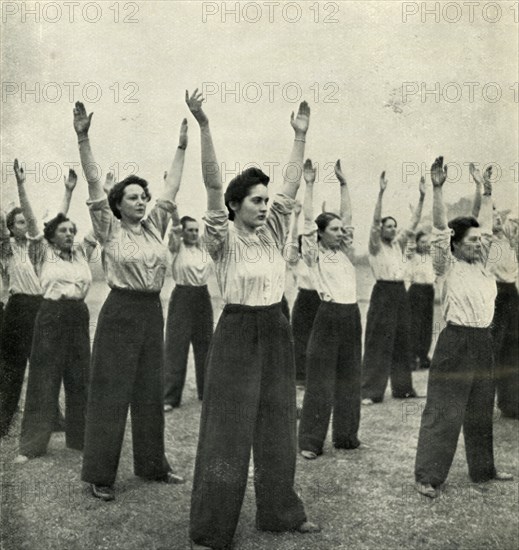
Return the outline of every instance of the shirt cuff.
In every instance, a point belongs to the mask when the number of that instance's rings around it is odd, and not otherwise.
[[[167,199],[159,199],[155,202],[157,206],[163,209],[167,212],[171,214],[176,210],[177,210],[177,206],[175,202],[171,200]]]
[[[295,203],[295,199],[292,198],[282,193],[278,193],[274,195],[273,206],[276,205],[278,212],[283,215],[290,215],[294,209]]]
[[[97,210],[101,210],[106,207],[109,207],[108,200],[106,196],[95,199],[87,199],[86,203],[90,210],[94,211]]]

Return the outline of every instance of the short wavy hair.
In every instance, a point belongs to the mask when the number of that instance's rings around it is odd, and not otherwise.
[[[151,199],[151,194],[148,188],[148,182],[142,178],[135,175],[131,175],[115,184],[110,191],[108,197],[109,205],[115,217],[121,220],[121,214],[118,206],[121,202],[123,198],[125,188],[130,185],[135,184],[140,186],[144,190],[148,203]]]
[[[270,180],[268,176],[258,168],[252,167],[247,169],[231,180],[225,192],[224,198],[226,207],[228,211],[228,217],[231,222],[235,219],[235,214],[230,205],[231,202],[236,202],[241,204],[248,195],[251,188],[259,184],[267,186]]]
[[[15,207],[7,214],[6,219],[6,226],[9,231],[11,235],[13,235],[12,230],[14,226],[16,218],[17,215],[22,214],[23,214],[23,209],[20,207]]]
[[[71,222],[74,230],[74,234],[78,233],[77,232],[77,227],[75,223],[70,220],[67,216],[60,212],[58,215],[50,220],[44,224],[44,231],[43,231],[45,239],[50,243],[54,237],[56,232],[59,225],[65,222]]]
[[[453,219],[448,222],[448,227],[452,229],[452,234],[450,242],[450,248],[452,252],[454,249],[454,244],[459,244],[463,239],[467,233],[471,228],[479,228],[480,226],[479,222],[474,217],[470,216],[461,216]]]

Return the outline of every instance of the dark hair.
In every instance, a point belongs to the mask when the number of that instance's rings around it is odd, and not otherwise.
[[[141,186],[145,193],[147,200],[151,200],[151,195],[149,191],[147,181],[135,175],[131,175],[115,184],[110,191],[108,197],[109,206],[116,218],[121,219],[121,214],[118,206],[121,202],[123,198],[125,188],[130,185],[135,184]]]
[[[396,219],[392,216],[386,216],[381,219],[381,223],[382,227],[388,220],[393,220],[395,223],[395,227],[399,226],[398,225]]]
[[[454,244],[461,242],[470,228],[476,228],[480,227],[479,223],[474,217],[470,216],[461,216],[453,219],[448,222],[448,227],[453,230],[453,234],[450,241],[450,248],[452,252],[454,249]]]
[[[415,238],[415,242],[418,243],[418,241],[424,236],[428,234],[425,231],[421,230],[417,232]]]
[[[187,216],[183,216],[180,220],[180,224],[181,224],[184,230],[188,222],[193,222],[197,223],[197,220],[191,217],[186,215]]]
[[[319,231],[321,232],[325,231],[331,221],[335,219],[342,221],[340,216],[334,213],[330,212],[324,212],[319,214],[315,220],[317,226]],[[320,240],[320,237],[318,233],[318,240]]]
[[[238,202],[240,205],[244,199],[249,193],[250,188],[260,184],[267,186],[270,180],[270,178],[259,169],[254,167],[252,167],[247,169],[231,180],[225,192],[224,198],[226,208],[227,206],[229,220],[233,221],[235,216],[234,212],[230,206],[230,202]]]
[[[56,231],[60,224],[71,220],[66,216],[62,213],[59,213],[58,215],[50,220],[44,224],[44,236],[47,241],[51,242],[55,235]],[[78,233],[77,232],[77,228],[75,223],[71,222],[74,230],[74,234]]]
[[[15,223],[16,217],[17,215],[22,214],[23,214],[23,211],[21,207],[15,207],[7,214],[6,219],[6,225],[11,235],[13,235],[12,230],[13,227]]]

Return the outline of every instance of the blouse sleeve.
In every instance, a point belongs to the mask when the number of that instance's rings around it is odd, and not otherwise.
[[[318,234],[314,221],[305,221],[304,227],[304,231],[301,237],[302,239],[301,253],[304,263],[310,268],[314,267],[317,264],[319,252],[318,245]]]
[[[266,227],[269,229],[272,236],[278,249],[282,249],[285,245],[289,234],[290,218],[293,209],[295,205],[295,200],[281,193],[275,195],[266,220]]]
[[[354,226],[344,226],[345,235],[341,243],[340,249],[349,259],[353,264],[355,257],[355,249],[353,245],[354,241]]]
[[[451,229],[439,230],[433,227],[432,231],[431,244],[431,251],[434,271],[437,277],[441,277],[447,272],[451,262],[452,262],[452,255],[450,249]]]
[[[227,211],[223,210],[208,210],[203,218],[205,224],[205,229],[203,246],[208,252],[212,259],[216,262],[221,258],[229,239],[229,224]]]
[[[179,253],[181,243],[182,225],[176,225],[171,228],[169,235],[168,248],[170,252],[174,257]]]
[[[94,236],[101,245],[104,245],[109,239],[112,233],[116,218],[115,217],[111,210],[106,197],[87,201],[91,218]]]
[[[162,239],[164,238],[173,210],[177,208],[175,203],[172,200],[158,199],[155,205],[151,210],[146,220],[150,224],[159,232]]]

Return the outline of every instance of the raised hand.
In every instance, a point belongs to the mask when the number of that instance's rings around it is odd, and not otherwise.
[[[106,175],[105,182],[103,186],[103,189],[107,196],[110,192],[113,187],[117,182],[115,181],[115,177],[113,172],[109,171]]]
[[[469,163],[469,171],[476,184],[481,185],[483,185],[483,179],[481,175],[480,171],[473,163]]]
[[[388,180],[386,178],[386,173],[384,170],[381,174],[379,182],[380,187],[380,191],[383,192],[386,190],[388,184]]]
[[[22,185],[24,184],[26,179],[25,174],[23,168],[19,165],[18,160],[19,159],[15,159],[13,169],[14,167],[14,172],[17,182],[18,185]]]
[[[188,107],[191,112],[197,121],[201,125],[208,123],[208,119],[202,108],[202,104],[205,99],[203,97],[201,93],[198,93],[198,88],[196,88],[190,97],[187,89],[185,92],[185,100]]]
[[[72,169],[69,169],[69,171],[68,178],[64,176],[64,185],[66,189],[66,190],[71,192],[75,189],[77,182],[77,176],[76,172]]]
[[[419,186],[419,192],[422,197],[424,197],[426,193],[426,189],[425,178],[423,175],[420,179]]]
[[[315,182],[316,174],[316,169],[314,168],[310,159],[307,159],[304,164],[303,171],[303,175],[304,179],[307,184],[312,184]]]
[[[346,179],[342,171],[340,160],[341,159],[338,159],[334,167],[335,174],[341,186],[343,186],[347,184]]]
[[[299,106],[297,116],[294,116],[294,112],[291,113],[291,117],[290,122],[297,136],[298,135],[306,135],[307,131],[309,127],[310,113],[310,108],[305,100]]]
[[[484,195],[491,195],[492,191],[492,183],[491,179],[492,175],[492,166],[488,166],[484,173],[483,178]]]
[[[188,144],[188,123],[186,118],[184,118],[181,124],[179,140],[179,147],[182,149],[186,149]]]
[[[443,166],[443,157],[437,157],[431,167],[431,178],[433,185],[433,187],[438,188],[442,187],[447,177],[447,165]]]
[[[302,210],[302,203],[298,200],[295,201],[294,209],[293,211],[296,217],[299,216]]]
[[[90,127],[93,112],[88,115],[85,108],[84,104],[80,102],[76,102],[73,112],[74,117],[73,122],[74,128],[78,136],[83,135],[87,135]]]

